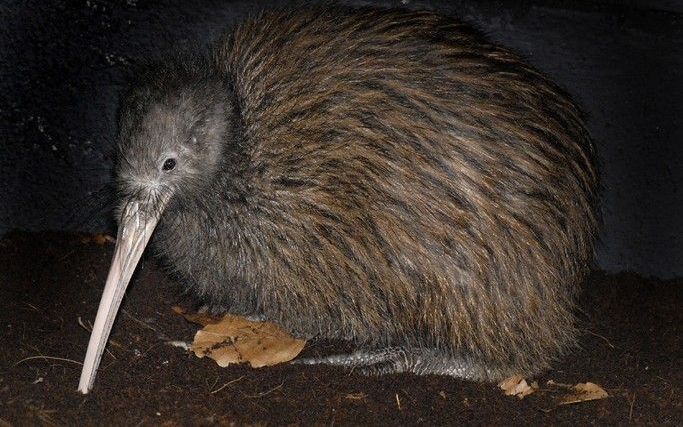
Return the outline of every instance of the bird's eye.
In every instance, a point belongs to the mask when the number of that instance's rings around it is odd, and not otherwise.
[[[162,169],[165,171],[169,171],[173,169],[176,165],[176,160],[172,158],[169,158],[168,160],[167,158],[163,164]]]

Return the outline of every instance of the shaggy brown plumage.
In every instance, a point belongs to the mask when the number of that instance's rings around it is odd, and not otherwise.
[[[366,352],[398,347],[402,360],[381,371],[409,370],[420,373],[449,373],[467,378],[495,380],[513,373],[534,374],[544,369],[575,342],[574,297],[591,261],[596,224],[597,177],[592,143],[576,107],[563,91],[506,49],[492,44],[461,21],[427,12],[363,9],[318,8],[269,12],[241,24],[216,45],[207,63],[165,65],[142,79],[123,104],[118,174],[122,193],[131,197],[145,186],[138,177],[146,167],[158,168],[165,152],[177,153],[176,174],[161,191],[174,192],[156,231],[155,249],[201,298],[237,313],[260,313],[302,336],[351,339]],[[449,363],[466,367],[465,371],[449,371]]]

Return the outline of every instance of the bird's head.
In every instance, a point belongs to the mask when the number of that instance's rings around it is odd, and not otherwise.
[[[116,214],[119,226],[115,252],[89,343],[79,386],[80,392],[87,393],[92,386],[99,362],[120,303],[128,283],[156,225],[169,202],[174,198],[180,205],[185,197],[196,197],[215,177],[222,164],[224,148],[233,142],[235,129],[235,108],[229,83],[216,72],[201,62],[186,62],[154,67],[143,73],[125,96],[121,104],[115,173],[119,195],[119,208]]]
[[[160,67],[142,77],[124,97],[120,112],[117,150],[116,179],[123,207],[128,202],[148,199],[165,201],[174,196],[193,195],[203,189],[214,177],[221,164],[223,148],[235,139],[234,103],[230,86],[223,78],[208,67],[191,64]]]

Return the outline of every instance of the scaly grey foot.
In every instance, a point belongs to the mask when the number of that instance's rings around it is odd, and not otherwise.
[[[351,354],[337,355],[315,358],[296,359],[291,363],[300,364],[325,364],[335,366],[340,366],[357,370],[366,375],[377,375],[393,373],[409,372],[420,375],[434,374],[439,375],[446,375],[462,379],[478,381],[491,380],[498,376],[492,370],[466,358],[444,356],[435,350],[415,349],[408,349],[397,347],[391,347],[377,350],[357,351]]]

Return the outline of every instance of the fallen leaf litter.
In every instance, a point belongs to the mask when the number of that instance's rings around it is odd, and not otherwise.
[[[295,358],[301,351],[305,344],[305,340],[297,339],[272,322],[253,322],[242,317],[228,314],[219,319],[203,313],[188,313],[178,307],[174,307],[175,312],[182,315],[189,321],[202,325],[204,329],[198,330],[190,348],[198,358],[207,357],[214,359],[219,366],[223,367],[238,363],[249,363],[251,367],[256,368],[287,362]]]

